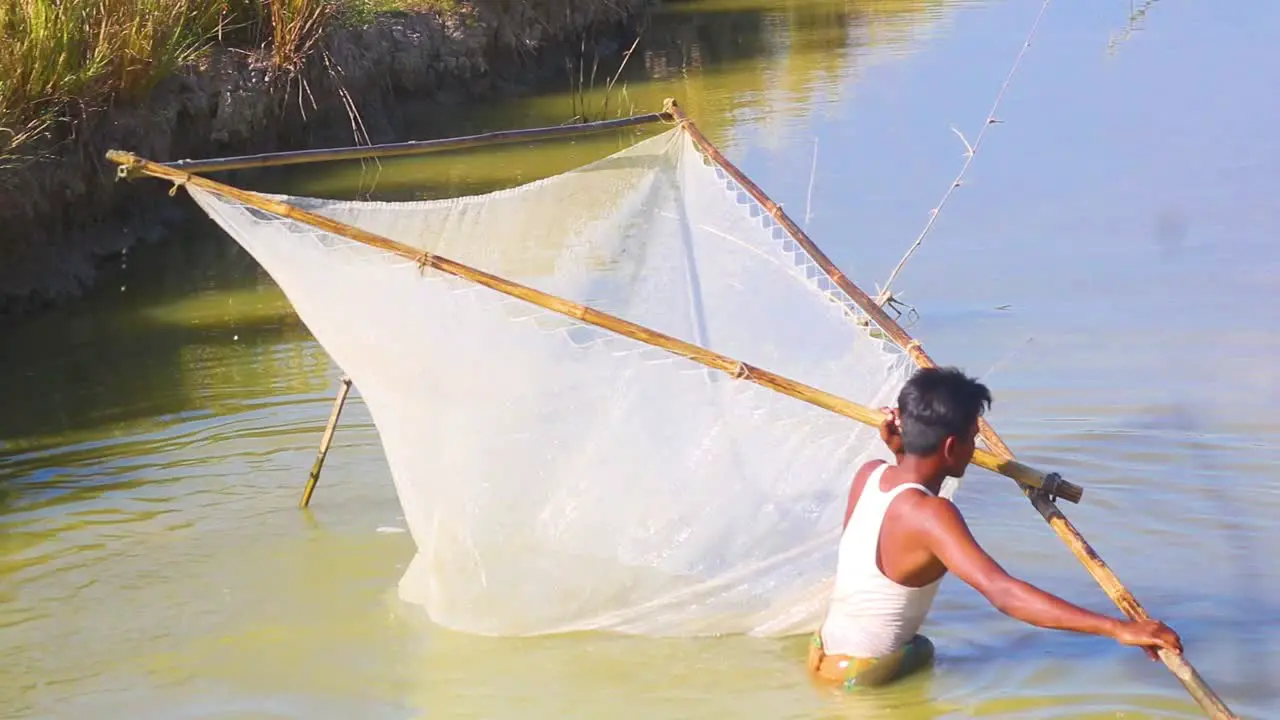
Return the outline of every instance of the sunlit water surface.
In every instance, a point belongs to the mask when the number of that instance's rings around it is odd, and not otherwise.
[[[802,670],[805,638],[661,640],[590,635],[523,640],[479,639],[442,632],[396,599],[395,584],[413,552],[374,429],[355,389],[309,511],[295,507],[341,375],[253,261],[196,213],[181,230],[120,260],[96,297],[6,332],[0,355],[0,715],[11,717],[246,718],[594,717],[1195,718],[1201,713],[1164,667],[1108,640],[1035,630],[998,614],[962,582],[947,581],[926,629],[940,648],[936,669],[890,690],[841,697],[811,686]],[[894,288],[921,315],[912,328],[936,358],[983,375],[997,394],[992,422],[1024,461],[1061,471],[1088,489],[1068,514],[1150,611],[1182,632],[1191,662],[1236,711],[1253,718],[1280,717],[1280,545],[1279,419],[1280,173],[1280,51],[1273,41],[1280,4],[1148,2],[1139,28],[1129,31],[1129,1],[1052,4],[970,171]],[[795,216],[855,280],[870,290],[885,280],[964,161],[958,131],[973,142],[1041,3],[706,1],[665,8],[656,16],[611,97],[608,115],[654,109],[674,95],[721,147]],[[379,169],[354,163],[234,179],[253,188],[337,197],[429,197],[494,189],[563,170],[619,148],[633,136],[611,135],[568,143],[384,162]],[[977,535],[1010,571],[1099,611],[1115,608],[1007,479],[975,470],[959,499]],[[577,111],[564,85],[519,101],[440,114],[425,110],[411,137],[560,123]]]

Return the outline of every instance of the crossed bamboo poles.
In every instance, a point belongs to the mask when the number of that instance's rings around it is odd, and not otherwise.
[[[420,266],[453,275],[572,318],[663,349],[739,379],[749,381],[869,425],[878,425],[883,416],[877,411],[785,377],[630,322],[328,218],[190,173],[328,160],[417,154],[500,143],[546,139],[659,122],[675,122],[707,157],[736,181],[810,256],[833,283],[922,368],[937,367],[921,345],[860,288],[850,281],[772,199],[750,180],[709,141],[673,100],[667,99],[662,112],[582,125],[503,132],[423,142],[312,151],[287,152],[214,160],[160,164],[120,150],[108,150],[107,159],[117,164],[121,179],[144,175],[195,186],[248,205],[418,262]],[[1136,621],[1150,616],[1055,504],[1056,496],[1079,503],[1083,490],[1054,473],[1044,474],[1017,461],[1009,448],[984,419],[979,422],[979,433],[991,451],[977,450],[973,463],[1015,480],[1036,509],[1124,614]],[[1160,649],[1159,658],[1212,720],[1234,720],[1238,718],[1205,682],[1183,655]],[[307,497],[315,485],[326,442],[308,483]]]

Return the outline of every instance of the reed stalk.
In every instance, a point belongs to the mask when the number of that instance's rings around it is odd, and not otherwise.
[[[144,97],[160,80],[199,58],[215,43],[236,49],[259,51],[288,76],[298,72],[330,22],[370,17],[374,12],[405,6],[416,8],[449,7],[453,0],[0,0],[0,166],[11,164],[21,148],[66,121],[75,122],[87,112],[119,100],[135,101]]]
[[[112,98],[134,99],[148,92],[157,80],[193,58],[203,49],[222,19],[220,0],[0,0],[0,156],[8,155],[24,143],[38,137],[60,119],[106,104]]]

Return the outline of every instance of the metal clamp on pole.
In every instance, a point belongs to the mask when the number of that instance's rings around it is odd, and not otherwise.
[[[1049,472],[1044,476],[1041,491],[1047,495],[1050,500],[1056,502],[1059,496],[1069,484],[1056,472]]]

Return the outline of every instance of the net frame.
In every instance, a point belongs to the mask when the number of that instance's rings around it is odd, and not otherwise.
[[[424,269],[428,267],[487,286],[613,332],[620,332],[722,371],[738,379],[750,380],[871,425],[879,421],[879,413],[735,360],[680,341],[668,342],[658,334],[582,306],[522,288],[437,256],[411,252],[391,241],[350,228],[335,226],[329,228],[361,242],[418,261]],[[1082,490],[1054,474],[1043,474],[1016,461],[1011,450],[983,419],[979,435],[990,451],[979,450],[973,463],[1012,478],[1050,526],[1114,602],[1132,620],[1148,619],[1148,614],[1057,507],[1056,498],[1079,502]],[[714,162],[753,199],[800,245],[846,303],[922,367],[937,367],[918,341],[912,337],[874,301],[843,274],[769,197],[726,159],[700,132],[671,99],[667,101],[662,112],[630,119],[632,124],[660,121],[680,123]],[[191,170],[211,172],[220,168],[215,160],[200,166],[188,162],[185,171],[175,164],[163,165],[117,150],[110,150],[106,158],[118,165],[118,178],[131,178],[145,175],[174,182],[176,186],[189,183],[228,197],[234,197],[310,225],[324,224],[324,220],[283,204],[272,205],[264,197],[193,175]],[[1183,656],[1161,650],[1158,656],[1211,718],[1236,718]],[[252,168],[292,162],[287,152],[255,158]],[[532,140],[566,134],[563,128],[529,131],[519,139]],[[377,147],[347,149],[345,157],[379,157],[381,150]],[[486,143],[473,139],[458,146],[475,147]],[[403,149],[397,154],[413,154],[413,148]]]
[[[338,221],[263,194],[228,185],[180,169],[180,165],[158,163],[125,151],[109,150],[106,157],[118,166],[117,179],[130,179],[146,176],[173,182],[172,196],[178,188],[191,185],[273,215],[412,261],[423,271],[430,269],[471,282],[590,325],[634,339],[724,373],[736,379],[749,381],[873,427],[884,418],[879,411],[790,378],[592,308],[536,289]],[[794,252],[806,258],[797,264],[815,277],[829,298],[887,342],[883,347],[903,351],[920,367],[936,367],[921,345],[863,291],[850,281],[763,191],[723,157],[670,98],[661,113],[642,116],[680,125],[707,154],[712,164],[723,172],[729,183],[757,203],[752,213],[764,223],[772,221],[798,245]],[[1060,498],[1079,504],[1084,489],[1054,473],[1045,472],[979,447],[970,463],[1010,478],[1029,491],[1043,492],[1050,501]],[[377,145],[345,157],[378,157]],[[272,154],[283,162],[293,153]],[[583,125],[589,131],[597,129],[588,123]],[[525,139],[537,139],[532,132]]]

